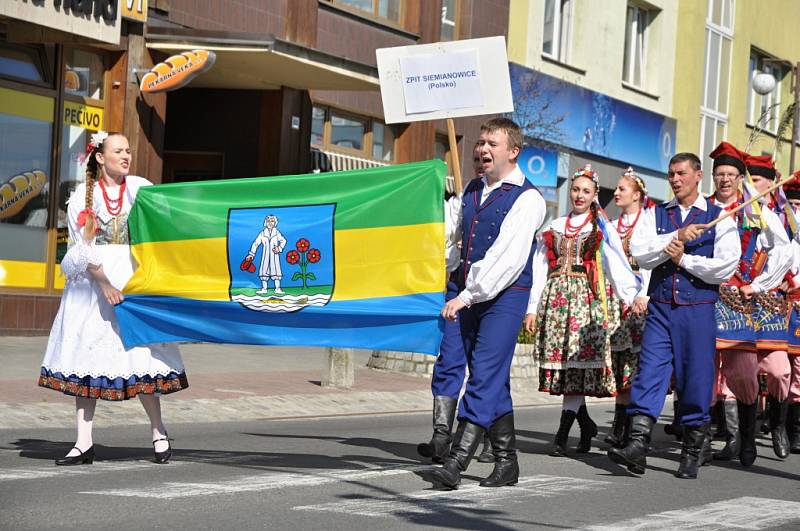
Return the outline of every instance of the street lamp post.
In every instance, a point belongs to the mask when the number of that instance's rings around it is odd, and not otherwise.
[[[800,130],[800,62],[792,64],[784,60],[767,58],[763,60],[764,64],[776,63],[784,65],[788,64],[792,73],[792,77],[793,111],[789,167],[789,173],[794,172],[795,164],[795,148]],[[770,93],[775,88],[776,81],[772,73],[760,72],[753,77],[752,84],[753,89],[762,96]]]

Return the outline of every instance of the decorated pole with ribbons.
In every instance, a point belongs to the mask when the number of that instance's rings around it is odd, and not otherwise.
[[[737,213],[741,210],[754,203],[785,184],[795,179],[794,175],[789,175],[789,176],[779,181],[772,185],[764,191],[756,195],[734,208],[724,214],[711,222],[705,225],[704,230],[706,230],[714,226],[723,220]]]

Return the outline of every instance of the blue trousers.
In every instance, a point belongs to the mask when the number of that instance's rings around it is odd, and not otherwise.
[[[716,332],[714,304],[679,305],[650,301],[643,337],[638,370],[632,382],[631,401],[627,411],[629,415],[643,414],[657,420],[663,407],[670,378],[674,371],[676,391],[680,399],[679,417],[681,425],[700,426],[710,422],[710,407],[715,381],[715,366]]]
[[[447,396],[457,400],[465,377],[467,361],[461,334],[460,320],[457,316],[456,321],[445,321],[443,338],[440,347],[440,351],[435,364],[431,384],[432,396]],[[458,293],[456,282],[448,282],[447,286],[446,299],[448,301],[456,297]]]
[[[459,409],[458,418],[489,429],[497,419],[513,411],[513,407],[510,390],[510,370],[517,338],[528,303],[529,291],[509,288],[492,300],[473,305],[460,311],[460,321],[463,344],[470,373]]]

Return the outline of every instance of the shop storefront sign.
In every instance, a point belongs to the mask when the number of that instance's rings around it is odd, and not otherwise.
[[[518,164],[528,180],[534,185],[540,187],[556,187],[557,183],[558,163],[558,152],[547,150],[531,146],[527,146],[521,152],[518,158]]]
[[[9,218],[20,212],[30,200],[39,195],[47,182],[47,177],[44,171],[38,170],[33,170],[18,174],[12,177],[0,187],[0,220]]]
[[[169,57],[166,61],[156,65],[142,77],[140,84],[140,91],[146,93],[154,93],[172,91],[183,87],[200,74],[210,69],[216,60],[216,55],[213,51],[201,50],[193,50]]]
[[[64,104],[64,124],[78,127],[95,131],[101,129],[103,125],[103,109],[101,108],[65,101]]]
[[[546,141],[578,151],[618,161],[638,169],[645,168],[660,172],[665,171],[676,146],[676,120],[547,75],[510,62],[511,81],[516,111],[510,116],[518,123],[535,125],[543,112],[550,121],[557,121],[558,125],[549,130],[535,130],[525,127],[523,132],[526,136]]]
[[[119,0],[122,18],[139,21],[140,22],[146,22],[148,9],[148,0]]]
[[[119,44],[121,23],[120,19],[119,0],[5,0],[0,3],[0,16],[3,16],[54,29],[67,33],[107,43]]]

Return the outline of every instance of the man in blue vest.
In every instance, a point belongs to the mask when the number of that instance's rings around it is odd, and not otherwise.
[[[431,386],[433,397],[433,434],[429,443],[419,443],[417,450],[421,456],[431,458],[434,463],[442,463],[449,452],[452,438],[452,431],[458,400],[466,373],[467,361],[461,336],[459,319],[452,321],[446,321],[438,355],[433,371]],[[449,239],[446,243],[446,267],[449,274],[446,290],[446,302],[457,296],[459,291],[456,269],[460,264],[460,253],[457,243]],[[476,144],[473,149],[473,162],[474,178],[483,178],[483,167],[480,144]],[[478,458],[478,462],[493,462],[494,458],[487,433],[484,437],[484,449]],[[445,217],[446,232],[451,233],[453,220],[449,214]],[[446,215],[450,213],[450,209],[446,209]],[[447,201],[456,194],[451,194]]]
[[[458,426],[443,467],[434,471],[434,479],[448,488],[457,488],[462,475],[487,430],[496,457],[493,473],[481,482],[481,486],[494,487],[516,484],[519,473],[516,455],[513,409],[510,391],[510,369],[517,337],[526,310],[531,284],[534,234],[544,220],[546,207],[543,197],[527,180],[517,164],[523,139],[519,126],[506,118],[496,118],[483,123],[479,140],[483,177],[469,182],[460,198],[455,198],[448,203],[454,223],[448,239],[462,242],[460,267],[455,271],[459,293],[445,304],[441,315],[448,321],[459,320],[462,341],[470,373],[458,413]]]
[[[631,242],[631,252],[641,267],[653,269],[648,291],[650,299],[638,371],[632,384],[631,401],[627,411],[630,418],[630,438],[626,447],[609,449],[608,455],[615,462],[626,466],[632,473],[645,473],[647,452],[653,426],[663,407],[670,376],[674,373],[676,390],[680,399],[679,421],[684,428],[682,455],[676,476],[685,479],[696,478],[703,444],[710,421],[710,406],[715,380],[715,358],[716,344],[715,303],[718,297],[719,284],[729,279],[736,269],[741,253],[735,218],[729,217],[712,227],[706,226],[721,215],[722,209],[700,195],[698,187],[703,175],[699,158],[692,153],[679,153],[669,161],[668,180],[675,198],[653,209],[639,222],[645,224]]]

